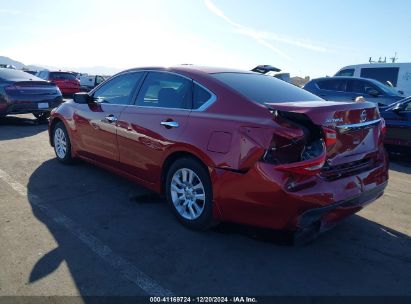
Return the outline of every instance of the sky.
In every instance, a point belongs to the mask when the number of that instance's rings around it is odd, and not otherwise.
[[[411,9],[411,0],[343,0],[254,0],[118,0],[114,1],[96,0],[74,0],[66,1],[44,0],[0,0],[0,56],[6,56],[27,64],[74,68],[100,66],[111,67],[121,70],[133,67],[156,65],[167,66],[184,63],[250,69],[260,64],[270,64],[294,75],[317,77],[335,74],[342,66],[368,62],[369,57],[392,57],[396,52],[400,62],[411,62],[411,39],[408,20]]]

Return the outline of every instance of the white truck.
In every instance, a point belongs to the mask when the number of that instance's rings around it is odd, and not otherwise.
[[[83,75],[79,77],[80,82],[81,90],[82,91],[88,92],[101,83],[105,81],[105,79],[103,76],[97,75]]]
[[[336,73],[335,76],[345,76],[356,77],[369,78],[377,80],[383,83],[388,85],[392,85],[397,90],[405,96],[403,97],[411,96],[411,63],[370,63],[368,64],[362,64],[345,66]]]

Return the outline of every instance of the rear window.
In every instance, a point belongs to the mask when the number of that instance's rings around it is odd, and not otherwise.
[[[50,75],[50,79],[59,80],[75,80],[76,78],[73,74],[69,73],[57,72],[51,72]]]
[[[4,81],[28,81],[33,80],[40,81],[44,80],[25,72],[19,70],[7,69],[0,69],[0,79]]]
[[[232,88],[251,100],[262,104],[267,103],[278,103],[302,101],[320,101],[322,99],[306,91],[284,81],[278,79],[271,76],[251,73],[216,73],[210,75]]]
[[[388,80],[393,86],[397,86],[399,68],[397,67],[395,68],[385,67],[383,68],[365,68],[361,69],[361,77],[374,79],[379,81],[382,83],[387,84]]]

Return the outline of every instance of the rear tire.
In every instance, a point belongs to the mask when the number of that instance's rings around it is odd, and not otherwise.
[[[73,163],[73,159],[71,153],[71,144],[69,136],[65,126],[62,122],[57,122],[53,129],[52,137],[53,141],[53,145],[56,156],[59,161],[66,164],[70,164]]]
[[[213,198],[211,182],[208,172],[200,162],[192,158],[185,157],[177,160],[171,165],[167,173],[166,180],[166,194],[167,200],[179,221],[188,228],[196,230],[205,230],[209,228],[213,225],[213,208],[212,204]]]
[[[50,116],[50,112],[39,112],[41,113],[36,112],[38,113],[33,113],[34,116],[40,121],[46,121]]]

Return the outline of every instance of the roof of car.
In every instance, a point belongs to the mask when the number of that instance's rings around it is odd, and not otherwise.
[[[370,80],[367,78],[359,77],[343,76],[335,76],[331,77],[323,77],[312,79],[313,81],[324,80],[341,79],[348,79],[346,80],[350,79],[353,80],[351,79],[358,80]]]
[[[127,70],[127,71],[150,70],[168,71],[173,72],[179,72],[200,73],[212,74],[217,73],[249,73],[253,74],[256,72],[246,71],[248,70],[243,70],[228,68],[217,67],[203,66],[187,64],[180,65],[168,67],[154,66],[140,67]]]

